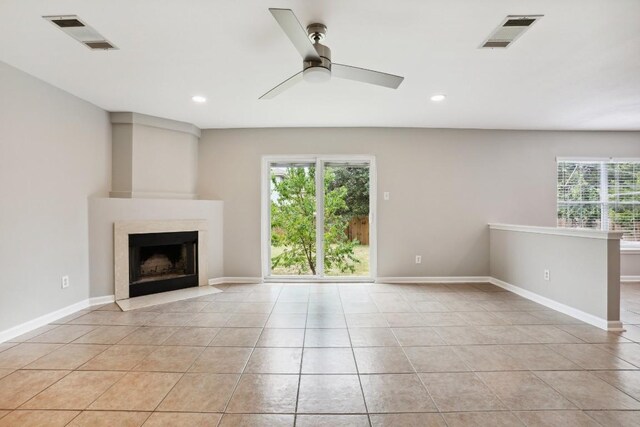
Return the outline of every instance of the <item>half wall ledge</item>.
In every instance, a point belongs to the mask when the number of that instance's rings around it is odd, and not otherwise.
[[[620,320],[620,242],[623,232],[502,224],[489,224],[490,236],[490,276],[495,279],[497,284],[515,293],[603,329],[613,331],[623,330]]]

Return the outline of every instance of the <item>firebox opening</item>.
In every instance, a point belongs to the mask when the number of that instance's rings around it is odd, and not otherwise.
[[[130,264],[129,275],[129,296],[132,297],[174,290],[198,285],[197,245],[198,239],[198,231],[192,232],[181,232],[134,234],[129,235],[129,260]]]

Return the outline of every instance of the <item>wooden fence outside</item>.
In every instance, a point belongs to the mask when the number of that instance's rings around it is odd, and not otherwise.
[[[361,245],[369,245],[369,216],[362,216],[360,217],[353,217],[349,223],[348,227],[346,232],[349,240],[358,240]]]

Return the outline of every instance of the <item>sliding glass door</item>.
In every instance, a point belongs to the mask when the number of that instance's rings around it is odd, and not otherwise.
[[[343,162],[326,162],[324,166],[324,236],[323,255],[325,276],[350,277],[371,277],[370,266],[370,168],[368,163]]]
[[[316,168],[314,163],[306,163],[298,162],[294,163],[278,162],[269,165],[270,193],[270,226],[270,258],[271,275],[284,276],[317,276],[317,227],[316,222],[317,208],[315,174]]]
[[[374,158],[367,156],[320,156],[295,158],[283,156],[265,158],[263,166],[263,274],[266,280],[372,280],[375,276],[375,231],[374,214],[375,200],[372,189],[375,179]]]

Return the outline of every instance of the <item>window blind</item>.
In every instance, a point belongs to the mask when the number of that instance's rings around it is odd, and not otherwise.
[[[623,240],[640,244],[640,162],[633,161],[578,161],[564,160],[558,161],[557,174],[557,212],[558,226],[562,227],[585,228],[620,231],[624,231]]]

